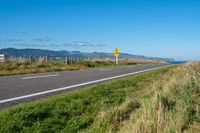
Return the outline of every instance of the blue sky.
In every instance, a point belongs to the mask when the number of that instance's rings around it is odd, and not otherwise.
[[[123,52],[134,54],[149,56],[169,57],[181,60],[200,60],[200,0],[0,0],[0,48],[14,47],[17,48],[38,48],[56,50],[66,50],[73,51],[77,50],[85,52],[91,52],[95,51],[100,52],[112,52],[114,48],[118,47]]]

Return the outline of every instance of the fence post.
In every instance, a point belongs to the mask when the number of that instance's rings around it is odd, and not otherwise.
[[[77,64],[79,61],[79,57],[77,57]]]
[[[68,58],[66,56],[65,61],[66,65],[68,65]]]
[[[73,62],[72,57],[70,57],[70,61],[72,65]]]
[[[48,57],[46,55],[46,64],[48,61]]]

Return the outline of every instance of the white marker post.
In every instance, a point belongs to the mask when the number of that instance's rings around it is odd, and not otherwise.
[[[116,57],[116,65],[118,65],[118,56],[114,56]]]

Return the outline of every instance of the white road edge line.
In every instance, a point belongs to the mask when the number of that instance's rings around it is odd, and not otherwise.
[[[145,72],[161,68],[166,67],[171,65],[167,65],[167,66],[158,67],[144,70],[139,71],[131,73],[129,73],[125,74],[112,77],[101,79],[88,82],[82,83],[76,85],[66,86],[68,87],[59,88],[51,90],[40,92],[32,94],[30,94],[22,96],[12,98],[1,100],[0,99],[0,104],[7,103],[13,101],[15,101],[28,98],[32,97],[46,94],[60,91],[69,89],[73,88],[87,85],[100,82],[106,81],[119,78],[128,76],[141,73],[144,72]]]
[[[24,80],[32,79],[41,78],[52,77],[59,76],[59,74],[55,74],[53,75],[43,75],[39,76],[27,77],[21,78]]]

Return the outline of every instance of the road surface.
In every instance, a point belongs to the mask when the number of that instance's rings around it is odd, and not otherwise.
[[[132,75],[152,70],[169,65],[170,64],[148,64],[150,65],[121,66],[117,67],[101,68],[92,69],[76,71],[66,72],[54,72],[50,73],[32,74],[26,75],[10,76],[0,77],[0,108],[2,108],[12,106],[23,102],[27,102],[31,101],[48,96],[53,95],[74,89],[82,87],[88,85],[106,81],[114,79]]]

